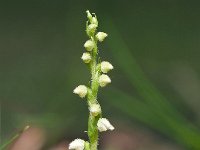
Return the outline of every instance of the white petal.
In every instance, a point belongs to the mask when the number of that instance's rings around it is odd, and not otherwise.
[[[100,132],[110,130],[114,130],[114,128],[106,118],[101,118],[98,120],[97,127],[98,125],[98,129]]]
[[[87,51],[92,51],[92,50],[94,47],[95,46],[93,41],[91,40],[87,40],[84,45],[84,47],[85,47]]]
[[[107,84],[111,83],[111,80],[108,75],[102,74],[99,78],[99,84],[101,87],[105,87]]]
[[[102,32],[99,32],[96,34],[96,38],[101,42],[108,36],[107,33]]]
[[[87,87],[84,85],[80,85],[74,89],[73,93],[77,94],[82,98],[84,98],[87,94]]]
[[[76,139],[69,144],[69,149],[72,150],[84,150],[84,147],[85,141],[81,139]]]
[[[104,61],[102,62],[101,63],[101,71],[104,73],[106,73],[114,68],[111,63],[107,62],[108,61]]]
[[[90,53],[87,52],[83,53],[83,54],[81,58],[85,63],[89,63],[91,61],[91,57]]]
[[[89,107],[90,113],[94,116],[96,116],[101,113],[101,108],[99,104],[92,104],[90,108]]]

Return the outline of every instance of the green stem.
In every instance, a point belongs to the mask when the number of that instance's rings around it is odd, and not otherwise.
[[[14,136],[9,140],[2,145],[0,146],[0,150],[3,150],[15,140],[21,135],[19,134],[17,134]]]
[[[97,52],[98,50],[97,45],[97,41],[96,41],[94,36],[93,35],[91,39],[94,41],[95,45],[95,49],[94,47],[92,54],[91,67],[90,66],[91,72],[91,89],[89,91],[88,96],[87,98],[89,107],[93,104],[98,104],[97,97],[99,85],[98,81],[99,75],[99,71],[97,65]],[[90,150],[97,150],[98,140],[98,130],[97,125],[98,119],[99,119],[101,115],[96,116],[96,117],[89,114],[88,125],[88,135],[90,142]]]
[[[9,140],[2,145],[0,146],[0,150],[4,150],[5,149],[19,137],[22,133],[28,129],[29,129],[29,126],[27,126],[22,130],[20,131]]]

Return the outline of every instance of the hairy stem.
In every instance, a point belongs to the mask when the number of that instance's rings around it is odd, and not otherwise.
[[[91,106],[93,104],[98,104],[97,97],[99,85],[98,81],[99,75],[99,70],[97,64],[97,52],[98,50],[97,45],[97,41],[96,43],[95,38],[94,36],[90,38],[93,40],[94,40],[95,45],[94,50],[92,54],[92,58],[91,65],[90,69],[91,69],[91,88],[87,98],[88,102],[88,105]],[[88,135],[90,142],[90,150],[97,150],[98,140],[98,131],[97,124],[99,117],[100,119],[101,114],[100,114],[97,116],[93,116],[90,114],[89,113],[88,126]]]

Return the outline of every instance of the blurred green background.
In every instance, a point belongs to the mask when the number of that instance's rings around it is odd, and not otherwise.
[[[0,8],[1,21],[0,26],[0,61],[1,71],[0,75],[1,123],[1,142],[3,143],[27,124],[41,128],[46,132],[47,138],[43,150],[63,140],[71,140],[77,137],[86,138],[87,122],[88,111],[85,102],[71,92],[78,84],[87,84],[90,77],[89,71],[80,58],[84,50],[83,45],[87,38],[85,32],[86,10],[97,13],[100,25],[99,30],[108,33],[109,37],[100,46],[100,57],[113,63],[115,69],[111,73],[112,84],[100,90],[99,99],[103,109],[103,114],[112,121],[116,129],[111,139],[118,133],[130,134],[135,139],[139,138],[135,134],[142,135],[143,139],[147,137],[155,139],[152,143],[152,149],[156,149],[156,145],[164,144],[163,148],[173,144],[173,148],[165,148],[180,150],[187,149],[200,150],[200,64],[200,41],[200,2],[193,0],[189,1],[183,0],[157,0],[153,1],[143,0],[122,1],[110,0],[93,1],[73,0],[56,0],[0,1]],[[147,145],[146,149],[151,150],[149,143],[140,141],[137,147],[130,147],[125,149],[145,149],[145,144]],[[103,148],[119,150],[112,143],[109,148]]]

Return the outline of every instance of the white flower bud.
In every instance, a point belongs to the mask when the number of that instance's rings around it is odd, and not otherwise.
[[[73,93],[77,94],[78,95],[82,98],[84,98],[87,94],[87,87],[84,85],[80,85],[74,89]]]
[[[76,139],[70,143],[69,146],[69,150],[84,150],[85,142],[84,140],[80,139]]]
[[[93,33],[93,31],[94,33],[97,27],[97,24],[93,24],[93,23],[88,26],[88,31]]]
[[[97,25],[98,27],[98,21],[96,17],[92,17],[92,22],[90,23]]]
[[[101,63],[101,70],[103,73],[107,73],[109,71],[113,69],[113,68],[112,64],[108,63],[110,62],[104,61],[102,62]]]
[[[98,121],[97,126],[99,131],[102,132],[104,131],[111,130],[111,131],[115,129],[114,128],[106,118],[100,118]]]
[[[107,33],[102,32],[99,32],[96,34],[96,38],[101,42],[108,36]]]
[[[91,19],[92,17],[91,12],[90,14],[89,10],[86,11],[88,19]]]
[[[93,41],[91,40],[87,40],[84,45],[84,47],[85,47],[87,51],[92,51],[92,49],[93,49],[95,45]]]
[[[102,74],[99,78],[99,83],[101,87],[105,87],[108,83],[111,83],[111,80],[108,75]]]
[[[83,53],[83,54],[81,58],[85,63],[89,63],[91,61],[91,57],[90,53],[87,52]]]
[[[101,108],[99,104],[92,104],[90,108],[89,107],[90,113],[94,116],[96,116],[101,113]]]

